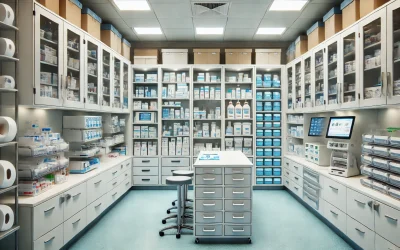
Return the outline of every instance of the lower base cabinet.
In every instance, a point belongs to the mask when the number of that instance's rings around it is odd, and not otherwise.
[[[400,247],[398,247],[388,241],[379,235],[377,234],[375,234],[375,249],[378,250],[382,249],[389,250],[400,250]]]
[[[348,216],[347,217],[347,236],[357,244],[357,245],[361,247],[365,250],[375,250],[375,244],[374,240],[375,236],[375,233],[360,223]]]
[[[64,223],[64,243],[68,242],[75,236],[84,229],[87,225],[87,219],[86,208],[85,208],[79,212],[66,221]]]
[[[34,250],[57,250],[61,249],[64,244],[64,242],[63,237],[64,239],[63,230],[63,224],[62,224],[57,227],[51,231],[36,240],[33,245]]]

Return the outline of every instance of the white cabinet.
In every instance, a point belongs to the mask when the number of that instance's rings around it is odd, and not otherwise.
[[[393,3],[387,6],[387,84],[388,92],[387,104],[400,104],[400,24],[399,20],[400,16],[400,1],[394,1]]]
[[[123,81],[121,82],[123,83],[122,88],[122,110],[126,111],[130,111],[129,110],[131,106],[131,98],[129,98],[130,95],[128,94],[132,92],[132,83],[130,65],[130,61],[125,59],[126,60],[122,60],[122,77]]]
[[[100,74],[100,60],[101,56],[100,43],[89,35],[86,35],[86,52],[85,69],[86,87],[86,91],[85,108],[90,109],[100,109],[100,98],[101,92],[100,85],[101,87]]]
[[[324,178],[323,194],[323,198],[331,204],[335,206],[341,210],[341,211],[346,212],[346,188],[345,186],[334,181],[328,178]]]
[[[293,88],[294,100],[294,110],[297,112],[301,112],[303,108],[304,104],[304,98],[303,94],[304,82],[303,76],[304,74],[304,70],[301,58],[300,56],[298,59],[294,60],[294,64],[293,68],[294,72],[293,74],[294,80]]]
[[[57,250],[61,249],[64,244],[63,237],[63,226],[62,224],[57,227],[49,232],[38,239],[34,241],[33,248],[35,250]]]
[[[375,250],[375,236],[374,232],[369,229],[349,216],[347,216],[347,236],[359,246],[363,248],[361,249],[368,250]]]
[[[295,105],[294,96],[295,96],[293,92],[294,84],[293,76],[294,74],[294,67],[293,63],[290,63],[286,66],[287,70],[287,111],[289,112],[293,112],[294,110]]]
[[[314,102],[313,107],[313,111],[320,111],[325,110],[327,97],[326,96],[327,91],[326,76],[325,71],[327,70],[326,65],[326,51],[324,43],[322,43],[313,49],[312,56],[312,71],[314,75],[312,79],[313,99]]]
[[[326,110],[336,110],[339,108],[342,101],[340,98],[341,84],[339,77],[341,75],[342,65],[343,61],[338,59],[341,57],[340,45],[341,39],[340,41],[340,36],[334,36],[334,37],[326,41],[324,50],[326,53],[325,60],[324,64],[325,64],[327,68],[324,72],[327,85],[325,89],[327,90],[326,96]]]
[[[87,200],[86,196],[87,192],[87,187],[86,182],[83,183],[67,191],[63,194],[65,200],[64,209],[64,220],[68,219],[79,211],[86,207],[87,203],[86,204]]]
[[[302,89],[303,93],[303,101],[304,103],[303,108],[303,112],[307,112],[311,111],[313,106],[312,91],[312,86],[311,84],[315,76],[313,75],[311,70],[312,60],[312,52],[308,52],[302,56],[302,62],[304,70],[303,71],[303,85],[304,85]]]
[[[400,211],[383,204],[375,202],[377,203],[374,205],[375,213],[375,232],[378,234],[384,236],[388,240],[398,246],[400,246],[400,236],[399,238],[400,232]]]
[[[113,83],[112,102],[112,107],[114,111],[119,111],[122,107],[122,82],[123,78],[122,73],[122,61],[120,56],[114,55],[112,59],[113,75],[113,80],[112,78]]]
[[[86,216],[86,208],[85,208],[64,222],[64,244],[68,243],[71,239],[75,236],[86,227],[87,223]]]
[[[379,249],[386,250],[400,250],[400,247],[398,247],[388,241],[379,235],[377,234],[375,234],[375,250],[381,250]]]
[[[330,222],[337,228],[344,233],[346,233],[346,214],[339,209],[335,206],[334,206],[330,203],[326,201],[324,201],[324,203],[323,207],[324,211],[323,214],[326,219]]]
[[[347,188],[347,214],[369,228],[369,229],[373,230],[375,229],[374,222],[374,216],[373,203],[374,203],[373,199],[367,196],[361,194],[351,189]]]
[[[101,71],[102,75],[101,80],[101,94],[102,96],[100,102],[101,100],[101,109],[105,111],[112,111],[112,99],[111,94],[113,87],[113,83],[112,79],[113,75],[113,68],[111,64],[112,58],[112,52],[110,49],[106,48],[103,46],[101,55],[102,57],[101,65],[102,63]]]
[[[33,208],[33,240],[35,240],[59,225],[63,222],[63,211],[64,201],[63,196],[59,195]]]

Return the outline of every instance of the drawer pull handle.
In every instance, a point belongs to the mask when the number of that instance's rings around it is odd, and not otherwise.
[[[203,206],[215,206],[216,204],[217,203],[212,203],[206,204],[208,203],[203,203]]]
[[[337,216],[339,215],[335,212],[331,210],[330,211],[333,215]]]
[[[296,165],[292,166],[297,169],[298,169],[298,166],[294,166]]]
[[[287,173],[288,176],[289,174],[289,172],[285,172]]]
[[[286,182],[289,186],[289,181],[287,181]]]
[[[233,178],[232,181],[244,181],[245,179],[246,178],[237,179]]]
[[[53,237],[46,241],[44,241],[44,244],[46,244],[54,240],[55,238],[55,236],[53,236]]]
[[[130,163],[127,163],[126,165],[127,167],[130,166]]]
[[[123,163],[121,166],[121,170],[123,167]]]
[[[293,187],[297,190],[298,190],[298,187]]]
[[[396,222],[399,220],[388,215],[385,215],[385,217]]]
[[[113,196],[114,196],[118,193],[117,192],[112,195]]]
[[[44,211],[44,213],[47,213],[55,209],[55,206],[52,207]]]
[[[355,228],[359,233],[365,234],[365,232],[360,230],[361,229]]]
[[[203,232],[215,232],[216,231],[215,227],[214,229],[203,229]]]
[[[340,189],[330,186],[329,187],[333,190],[338,191]]]
[[[244,219],[244,216],[232,216],[233,219]]]
[[[236,206],[243,206],[246,204],[242,203],[234,203],[231,205]]]
[[[140,179],[143,181],[150,181],[150,179]]]
[[[117,182],[115,182],[112,184],[113,186],[117,184]]]
[[[217,217],[215,216],[203,216],[203,219],[214,219]]]
[[[232,229],[232,232],[244,232],[244,229],[236,230],[238,229]]]
[[[233,194],[244,194],[244,191],[239,192],[237,191],[233,191]]]
[[[299,178],[297,177],[293,177],[297,180],[299,180]]]
[[[180,160],[171,160],[171,163],[180,163],[182,161]]]
[[[72,223],[72,225],[74,225],[80,221],[82,219],[78,219],[78,220]]]
[[[78,193],[78,194],[72,196],[72,198],[74,198],[80,195],[82,193]]]
[[[129,185],[130,182],[128,182],[127,181],[126,186]]]
[[[238,170],[232,170],[233,173],[242,173],[245,171],[242,169]]]
[[[142,169],[142,172],[150,172],[152,170],[148,169]]]
[[[125,175],[126,176],[128,176],[127,172]]]
[[[206,192],[206,191],[202,193],[204,194],[215,194],[215,191],[208,191]]]
[[[94,183],[94,185],[96,185],[102,182],[102,180],[98,180],[100,181]]]
[[[214,173],[216,171],[213,169],[209,171],[202,171],[207,174],[208,173]]]
[[[98,207],[103,204],[101,203],[99,203],[99,204],[94,207],[96,208]]]
[[[111,174],[114,175],[119,171],[116,171]]]
[[[286,164],[287,165],[289,166],[289,163],[287,161]]]
[[[364,206],[367,204],[356,199],[354,199],[356,202]]]
[[[142,160],[142,163],[150,163],[150,160]]]
[[[203,181],[215,181],[216,178],[203,178]]]

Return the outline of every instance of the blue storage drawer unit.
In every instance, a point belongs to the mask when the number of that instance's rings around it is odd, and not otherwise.
[[[262,168],[257,168],[256,171],[256,176],[263,176],[264,174],[264,169]]]
[[[272,139],[268,138],[269,139],[264,139],[264,146],[272,146]]]
[[[273,156],[281,156],[281,149],[277,148],[274,148],[273,151]]]
[[[273,160],[269,158],[265,158],[267,159],[264,159],[264,166],[273,166]]]
[[[274,168],[273,171],[273,176],[281,176],[281,168]]]
[[[277,158],[274,158],[273,161],[273,166],[281,166],[281,159]]]
[[[264,175],[267,176],[272,176],[273,174],[273,169],[271,168],[264,168]]]
[[[265,148],[264,151],[264,156],[272,156],[273,154],[273,152],[272,148]]]

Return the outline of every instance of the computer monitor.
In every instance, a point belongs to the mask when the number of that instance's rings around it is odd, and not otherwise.
[[[322,136],[323,134],[323,130],[325,126],[325,117],[312,117],[310,121],[310,125],[309,129],[308,136]]]
[[[346,139],[350,139],[352,134],[353,129],[355,120],[355,116],[348,116],[346,117],[330,117],[330,118],[326,135],[326,138]]]

